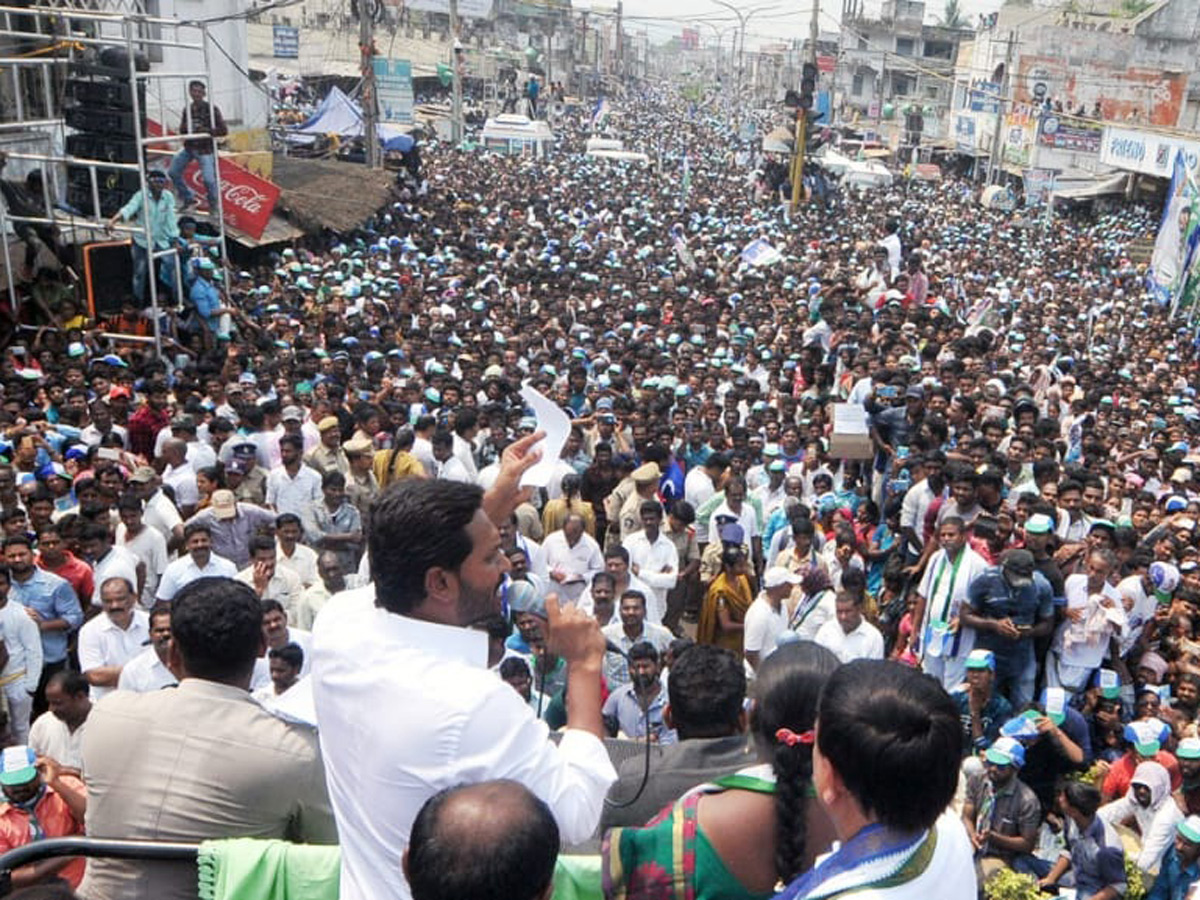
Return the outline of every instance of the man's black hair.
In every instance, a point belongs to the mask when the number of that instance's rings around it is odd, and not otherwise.
[[[681,740],[730,736],[738,731],[746,690],[745,670],[740,660],[729,650],[709,645],[698,644],[686,650],[673,661],[668,687],[671,717]]]
[[[294,669],[299,670],[303,667],[304,659],[304,651],[298,644],[291,642],[280,647],[269,650],[268,655],[268,659],[280,659]]]
[[[193,521],[188,523],[184,527],[184,539],[185,543],[192,535],[199,533],[203,533],[211,536],[211,528],[207,523],[200,521]]]
[[[1101,791],[1093,785],[1074,780],[1063,783],[1060,788],[1064,795],[1067,802],[1085,817],[1089,818],[1093,816],[1101,804]]]
[[[481,507],[483,492],[478,486],[445,480],[409,479],[391,486],[376,499],[371,508],[368,544],[371,572],[376,588],[377,604],[393,613],[408,614],[425,598],[425,576],[429,569],[436,567],[455,572],[472,552],[472,540],[465,530]],[[404,547],[404,553],[395,552],[398,547]]]
[[[275,539],[272,536],[263,534],[255,534],[251,538],[248,544],[248,552],[252,558],[257,552],[271,552],[273,555],[276,551]]]
[[[499,672],[501,679],[506,680],[515,676],[523,674],[527,677],[532,677],[528,663],[521,657],[514,656],[503,659],[499,667]]]
[[[177,647],[189,675],[206,680],[229,683],[248,677],[252,671],[263,641],[262,624],[262,604],[250,586],[226,577],[205,577],[192,582],[181,589],[172,602],[171,624],[173,644]]]
[[[628,657],[631,662],[638,659],[646,659],[654,661],[656,665],[659,661],[659,655],[658,651],[654,645],[648,641],[639,641],[632,646],[628,652]]]
[[[47,680],[46,688],[53,684],[58,685],[65,694],[76,697],[90,692],[90,684],[82,673],[67,669],[63,669],[51,675]]]

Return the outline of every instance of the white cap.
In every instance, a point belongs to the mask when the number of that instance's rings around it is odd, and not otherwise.
[[[801,577],[797,574],[782,566],[775,566],[766,570],[763,579],[763,583],[764,587],[769,589],[785,585],[798,585],[801,581]]]

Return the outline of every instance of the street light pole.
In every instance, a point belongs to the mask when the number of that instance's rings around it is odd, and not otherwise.
[[[452,93],[451,114],[451,132],[453,145],[456,149],[463,141],[462,99],[462,88],[460,68],[460,53],[458,4],[456,0],[449,0],[449,11],[451,35]]]
[[[744,65],[744,45],[746,25],[755,14],[776,8],[776,5],[758,7],[745,13],[728,0],[711,0],[732,12],[738,20],[740,37],[735,35],[734,49],[737,53],[737,67],[735,93],[735,129],[740,133],[742,103],[741,99],[742,77]]]

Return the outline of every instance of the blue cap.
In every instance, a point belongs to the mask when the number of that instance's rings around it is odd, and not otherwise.
[[[1149,719],[1135,721],[1126,725],[1124,731],[1124,739],[1132,744],[1138,754],[1144,757],[1154,757],[1166,741],[1170,733],[1169,725],[1156,718]]]
[[[1041,694],[1040,701],[1046,716],[1056,725],[1061,725],[1065,719],[1068,699],[1067,693],[1063,688],[1047,687]]]
[[[985,759],[992,764],[1000,766],[1013,766],[1020,768],[1025,762],[1025,751],[1023,745],[1017,740],[1011,737],[1001,736],[984,752]]]
[[[1018,739],[1027,739],[1036,738],[1039,733],[1035,723],[1040,714],[1032,709],[1007,721],[1000,729],[1002,735]]]
[[[0,755],[0,785],[13,786],[26,784],[31,781],[37,776],[36,761],[36,755],[32,748],[25,745],[6,747]]]
[[[994,672],[996,667],[995,656],[993,652],[985,649],[975,649],[968,654],[965,664],[966,669],[971,670],[973,669],[978,670],[986,669]]]

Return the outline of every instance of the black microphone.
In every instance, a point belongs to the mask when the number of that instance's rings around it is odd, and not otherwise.
[[[606,652],[616,654],[628,659],[628,654],[618,646],[612,640],[606,640]]]

